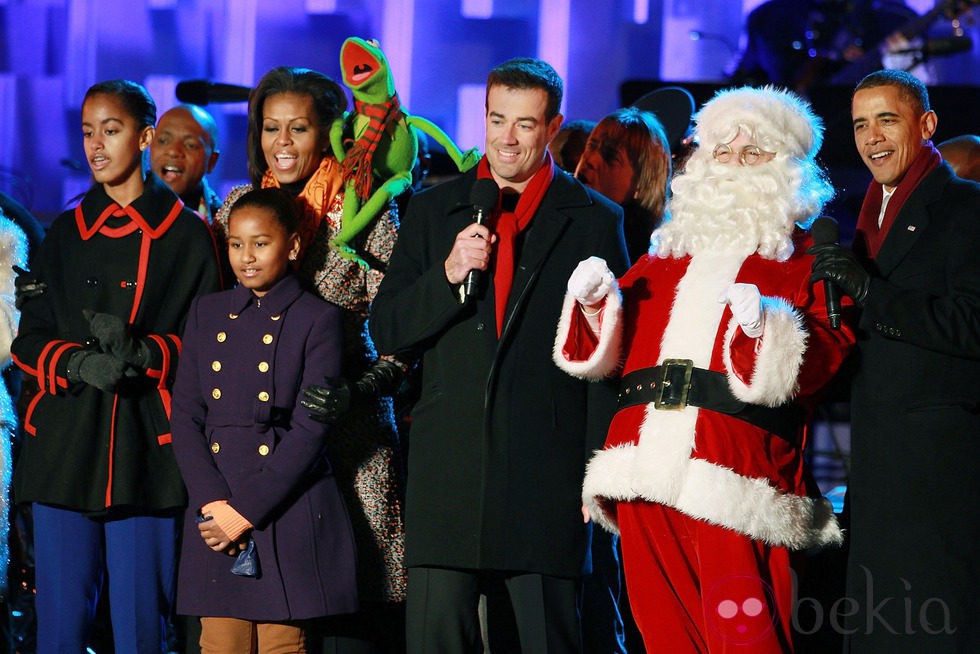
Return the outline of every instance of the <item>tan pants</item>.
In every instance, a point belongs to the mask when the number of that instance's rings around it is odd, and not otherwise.
[[[256,622],[234,618],[202,617],[200,644],[202,654],[307,654],[304,628],[296,623]]]

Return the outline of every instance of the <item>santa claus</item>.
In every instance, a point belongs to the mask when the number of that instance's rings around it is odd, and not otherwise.
[[[811,285],[808,228],[834,192],[815,159],[824,135],[821,121],[801,98],[776,88],[745,88],[721,91],[696,115],[699,149],[672,183],[668,221],[652,235],[650,250],[618,282],[600,259],[583,260],[571,276],[554,352],[556,363],[572,375],[596,379],[622,374],[619,409],[611,423],[604,449],[595,453],[587,469],[582,496],[589,516],[604,528],[621,534],[628,593],[648,652],[706,652],[748,645],[755,653],[791,651],[793,551],[842,543],[842,534],[829,502],[821,498],[805,470],[803,456],[809,412],[854,342],[851,329],[830,327],[822,286]]]

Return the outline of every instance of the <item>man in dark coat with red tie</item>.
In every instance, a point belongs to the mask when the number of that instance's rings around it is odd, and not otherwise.
[[[601,443],[615,404],[615,388],[573,379],[553,365],[551,352],[567,279],[579,260],[594,255],[606,258],[618,275],[628,266],[620,209],[555,167],[546,147],[561,126],[562,81],[548,63],[518,58],[493,69],[488,79],[485,158],[463,177],[418,194],[410,205],[386,275],[373,306],[371,332],[381,353],[420,350],[423,354],[421,397],[414,409],[407,485],[408,651],[480,651],[477,605],[483,584],[502,580],[510,596],[523,652],[580,652],[581,640],[576,607],[577,578],[587,570],[590,528],[581,515],[581,487],[586,459]],[[474,224],[470,192],[477,180],[492,180],[502,189],[488,225]],[[467,297],[463,283],[473,270],[483,275],[478,292]]]

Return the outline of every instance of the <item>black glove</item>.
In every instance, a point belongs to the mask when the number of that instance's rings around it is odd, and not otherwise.
[[[67,366],[67,381],[74,383],[83,382],[106,392],[114,392],[117,384],[125,375],[126,363],[111,355],[87,350],[80,350],[70,355]]]
[[[15,287],[15,306],[19,311],[25,302],[30,299],[41,295],[45,292],[47,287],[45,283],[38,280],[31,272],[15,265],[11,267],[16,274],[14,281]]]
[[[302,392],[307,399],[301,401],[301,405],[311,411],[310,417],[320,422],[332,423],[346,413],[354,402],[360,398],[390,395],[398,389],[404,377],[404,373],[398,365],[388,359],[378,359],[353,385],[342,379],[325,377],[325,381],[329,386],[310,385]]]
[[[857,259],[852,251],[837,244],[831,243],[811,246],[806,252],[815,256],[812,266],[810,280],[814,282],[821,280],[829,280],[838,286],[842,292],[851,297],[858,306],[863,306],[867,298],[871,280],[871,276]]]
[[[122,361],[139,368],[145,368],[148,363],[150,351],[148,346],[139,339],[132,336],[123,320],[117,316],[105,313],[99,313],[85,309],[83,314],[89,323],[91,333],[99,342],[104,353],[110,354]]]

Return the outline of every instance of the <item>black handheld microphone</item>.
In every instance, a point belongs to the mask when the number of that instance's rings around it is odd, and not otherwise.
[[[839,240],[839,225],[833,218],[826,216],[821,216],[814,220],[810,231],[815,245],[832,244],[837,244]],[[830,280],[824,280],[824,289],[828,319],[832,329],[840,329],[841,325],[840,289]]]
[[[200,105],[206,105],[210,103],[221,103],[244,102],[249,99],[250,87],[223,83],[212,82],[205,80],[186,80],[178,83],[175,90],[176,98],[182,102]]]
[[[494,180],[487,178],[481,178],[474,183],[470,195],[470,202],[473,206],[473,218],[475,223],[482,225],[496,206],[499,198],[499,188]],[[480,280],[481,271],[474,269],[469,271],[464,284],[464,293],[466,298],[474,296],[477,292]]]

